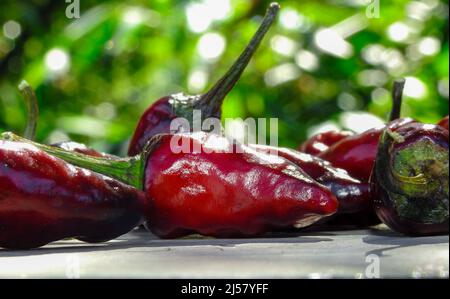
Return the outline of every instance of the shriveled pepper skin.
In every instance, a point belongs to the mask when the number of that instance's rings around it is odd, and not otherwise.
[[[344,131],[346,130],[338,131],[334,130],[326,132],[317,134],[313,136],[307,140],[299,146],[299,151],[309,154],[313,155],[317,155],[326,150],[331,146],[336,143],[347,137],[354,135],[354,133],[350,131]]]
[[[342,214],[355,213],[371,209],[371,202],[368,183],[365,183],[351,177],[345,170],[333,167],[330,162],[326,161],[314,156],[291,149],[273,147],[266,145],[249,145],[250,147],[262,152],[283,157],[298,166],[313,179],[330,189],[339,201],[339,205],[338,214]]]
[[[103,242],[117,237],[129,231],[141,222],[141,207],[145,197],[143,192],[108,177],[69,164],[38,149],[32,145],[18,142],[6,141],[0,141],[0,247],[15,249],[27,249],[42,246],[50,242],[69,237],[73,237],[86,242]]]
[[[353,177],[364,182],[368,182],[375,160],[379,139],[386,126],[372,129],[362,133],[350,136],[345,138],[331,146],[326,150],[317,156],[330,162],[333,166],[344,169]],[[407,118],[394,120],[387,125],[387,127],[394,131],[399,127],[405,124],[414,122],[414,120]]]
[[[316,183],[298,167],[285,159],[260,153],[243,145],[230,143],[226,138],[201,132],[192,134],[160,135],[153,138],[149,147],[150,151],[145,172],[145,192],[149,201],[146,216],[148,220],[146,224],[151,231],[163,238],[172,238],[194,233],[218,237],[234,237],[257,236],[274,229],[293,226],[304,227],[336,212],[338,207],[338,202],[332,193],[325,187]],[[174,153],[171,144],[172,138],[177,138],[182,142],[200,150],[183,153]]]
[[[379,218],[393,230],[409,235],[428,235],[449,233],[449,132],[440,126],[427,124],[413,123],[398,128],[394,133],[385,131],[381,139],[373,173],[370,180],[370,187],[376,212]]]
[[[446,129],[447,130],[449,130],[449,116],[447,116],[441,120],[438,124],[440,126]]]

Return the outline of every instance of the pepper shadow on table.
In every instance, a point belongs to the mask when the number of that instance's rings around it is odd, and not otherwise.
[[[422,237],[409,237],[393,231],[387,229],[375,227],[371,229],[371,234],[362,238],[363,242],[367,244],[376,245],[385,245],[386,247],[381,248],[368,251],[365,255],[375,254],[379,256],[385,256],[386,251],[391,251],[391,250],[422,245],[444,244],[449,242],[449,235],[445,235]]]
[[[148,247],[166,249],[172,247],[208,246],[227,247],[233,247],[237,245],[249,244],[274,243],[314,243],[330,241],[333,239],[311,235],[306,236],[300,233],[269,234],[259,238],[218,239],[212,238],[207,238],[195,235],[180,239],[161,239],[147,232],[139,231],[138,230],[114,240],[104,243],[92,244],[82,243],[72,239],[50,243],[52,247],[46,246],[29,250],[16,250],[0,249],[0,258],[5,257],[34,256],[39,255],[63,253],[79,253],[136,248],[143,248]]]

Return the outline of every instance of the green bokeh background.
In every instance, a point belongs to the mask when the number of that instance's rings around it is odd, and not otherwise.
[[[89,144],[97,149],[123,155],[140,115],[151,104],[162,96],[178,92],[197,93],[210,87],[232,63],[256,29],[263,14],[270,1],[252,0],[228,0],[230,9],[224,18],[213,20],[203,32],[193,32],[188,23],[187,10],[197,5],[206,5],[204,1],[177,1],[171,0],[137,1],[104,1],[80,0],[81,18],[77,20],[66,18],[66,1],[35,0],[25,1],[4,1],[0,3],[0,113],[0,131],[10,130],[21,133],[26,123],[26,109],[16,86],[23,77],[35,88],[39,100],[40,114],[37,135],[37,141],[48,142],[59,141],[68,138]],[[389,91],[395,78],[400,76],[415,77],[419,94],[406,95],[402,115],[414,117],[425,122],[435,122],[448,113],[449,44],[448,39],[448,2],[439,0],[413,1],[406,0],[380,1],[380,18],[366,18],[367,0],[280,1],[282,9],[279,19],[266,38],[235,89],[227,97],[223,109],[223,117],[279,117],[279,145],[295,147],[311,133],[311,127],[330,122],[339,125],[342,114],[354,111],[366,111],[385,119],[390,107]],[[355,18],[360,21],[358,31],[344,38],[354,51],[346,57],[338,57],[322,50],[314,41],[320,29],[329,28]],[[226,41],[226,48],[218,59],[209,60],[199,55],[198,46],[201,37],[210,32],[219,33]],[[69,62],[64,72],[54,73],[46,62],[46,56],[55,47],[68,55]],[[297,56],[299,52],[313,54],[317,59],[317,65],[303,67]],[[205,80],[199,85],[192,84],[192,73],[200,70]],[[281,75],[281,82],[272,85],[271,75],[278,70]],[[367,53],[377,54],[374,49],[381,49],[377,63],[367,58]],[[429,40],[433,41],[431,50],[425,46]],[[391,30],[397,38],[387,34]],[[21,33],[17,35],[17,22]],[[293,76],[287,80],[286,72]]]

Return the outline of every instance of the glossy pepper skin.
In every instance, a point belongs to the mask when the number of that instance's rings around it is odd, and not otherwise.
[[[338,214],[346,214],[355,213],[367,210],[371,208],[371,202],[368,183],[362,182],[351,177],[345,170],[333,167],[329,162],[314,156],[291,149],[273,147],[266,145],[248,145],[257,151],[282,157],[299,167],[314,180],[330,189],[336,197],[339,202]]]
[[[199,132],[191,135],[161,135],[152,141],[150,147],[151,152],[148,159],[145,174],[145,192],[150,201],[147,213],[147,227],[159,236],[168,238],[177,237],[196,232],[204,235],[219,237],[242,236],[256,236],[277,228],[293,226],[301,227],[310,225],[321,218],[336,213],[338,203],[333,194],[326,188],[317,184],[298,167],[284,159],[259,153],[242,145],[231,143],[225,138]],[[171,141],[174,136],[180,138],[182,143],[191,145],[200,149],[199,153],[189,153],[173,154],[171,147]],[[239,153],[228,153],[233,149]],[[219,147],[215,146],[219,142]]]
[[[344,130],[340,131],[333,130],[326,132],[317,134],[313,136],[307,140],[299,146],[299,151],[309,154],[317,156],[322,152],[326,150],[331,146],[340,141],[355,134],[353,132]]]
[[[395,131],[399,128],[407,124],[416,122],[412,119],[408,118],[400,118],[400,113],[402,101],[402,96],[405,83],[405,79],[399,79],[394,82],[392,93],[393,104],[389,121],[386,125],[366,131],[362,133],[347,137],[336,143],[317,156],[330,162],[333,166],[347,170],[350,175],[364,182],[368,182],[374,165],[379,141],[382,134],[386,128],[391,131]]]
[[[201,119],[214,118],[220,119],[222,103],[225,97],[232,89],[239,79],[259,45],[275,19],[280,6],[276,3],[272,3],[268,9],[267,13],[259,28],[248,45],[233,65],[228,71],[209,91],[202,95],[186,95],[181,93],[163,97],[150,106],[142,115],[137,125],[130,143],[128,153],[130,157],[139,154],[148,141],[155,135],[163,133],[175,133],[179,131],[171,131],[170,124],[176,118],[183,117],[190,121],[191,127],[187,129],[184,128],[185,131],[192,131],[193,111],[197,110],[201,112]]]
[[[333,166],[347,170],[350,175],[364,182],[368,182],[375,160],[379,140],[382,133],[386,127],[394,131],[401,126],[408,123],[414,122],[412,119],[406,118],[392,121],[387,126],[371,129],[362,133],[347,137],[333,145],[318,155],[321,159],[329,161]]]
[[[375,210],[379,218],[393,230],[409,235],[428,235],[448,233],[449,225],[449,132],[440,126],[415,123],[402,126],[395,131],[386,130],[382,135],[372,177],[370,183],[371,192],[374,199]]]
[[[448,115],[442,119],[438,124],[440,126],[444,128],[448,131],[449,129],[449,117]]]
[[[82,168],[73,166],[40,150],[32,145],[24,143],[0,140],[0,247],[12,249],[28,249],[38,247],[54,241],[69,237],[73,237],[86,242],[103,242],[117,237],[129,231],[141,222],[141,206],[144,201],[144,194],[132,187],[115,180]]]
[[[338,208],[338,201],[329,189],[317,183],[302,171],[299,167],[283,158],[265,154],[215,134],[197,132],[182,134],[160,134],[151,139],[141,155],[119,161],[83,155],[44,145],[35,145],[40,148],[71,163],[111,176],[143,189],[146,195],[145,213],[146,226],[157,235],[164,238],[173,238],[195,233],[217,237],[245,237],[258,236],[272,230],[285,227],[302,227],[310,225],[323,218],[334,214]],[[8,134],[8,138],[15,140],[19,137]],[[188,146],[186,151],[181,151],[182,147],[177,145]]]

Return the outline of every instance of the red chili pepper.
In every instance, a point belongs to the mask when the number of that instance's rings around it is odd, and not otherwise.
[[[248,45],[238,59],[224,76],[206,93],[202,95],[193,95],[177,94],[164,97],[158,100],[145,111],[141,117],[136,128],[130,143],[128,154],[131,156],[139,154],[147,142],[154,136],[161,133],[171,133],[170,126],[172,120],[179,117],[183,117],[192,121],[193,115],[193,110],[200,110],[202,115],[202,119],[214,117],[221,118],[221,109],[222,103],[225,97],[232,89],[239,79],[262,40],[272,24],[276,16],[279,9],[279,4],[273,2],[269,8],[266,15],[259,28]]]
[[[445,117],[440,121],[439,121],[438,125],[446,129],[447,130],[449,130],[449,117],[448,115]]]
[[[449,229],[449,131],[437,125],[411,123],[400,127],[394,132],[388,129],[383,132],[379,146],[373,173],[371,177],[371,192],[374,199],[375,210],[380,219],[391,228],[396,231],[410,235],[426,235],[448,233]]]
[[[242,236],[256,236],[274,229],[292,226],[301,227],[311,225],[320,219],[335,213],[338,207],[338,201],[328,188],[317,183],[304,173],[299,167],[283,158],[258,152],[241,144],[230,142],[227,138],[203,132],[184,134],[166,134],[155,136],[141,155],[127,159],[115,160],[87,156],[44,145],[35,144],[40,148],[71,163],[108,175],[144,190],[148,201],[145,213],[148,227],[157,235],[166,238],[178,237],[195,232],[205,235],[219,237]],[[190,151],[183,153],[173,149],[176,144],[189,145]],[[15,140],[24,140],[9,133],[2,136]]]
[[[391,121],[385,126],[369,130],[362,133],[347,137],[331,146],[326,150],[320,153],[318,157],[331,162],[333,166],[347,170],[350,175],[364,182],[368,182],[375,160],[379,140],[381,135],[386,127],[393,131],[404,125],[415,121],[409,118],[399,119],[402,94],[404,84],[404,80],[400,80],[395,83],[393,91],[394,106],[390,116]]]
[[[265,145],[250,145],[250,147],[260,152],[264,152],[268,154],[281,156],[291,162],[298,166],[313,179],[330,189],[339,201],[339,205],[338,214],[348,214],[355,213],[372,209],[371,200],[369,194],[369,187],[368,183],[364,183],[351,177],[345,170],[333,167],[329,162],[314,156],[291,149],[273,147]]]
[[[52,156],[32,145],[24,143],[0,140],[0,247],[15,249],[27,249],[42,246],[50,242],[69,237],[73,237],[86,242],[103,242],[117,237],[129,231],[141,222],[142,206],[145,197],[143,192],[116,180],[93,172],[89,170],[73,166],[58,158]]]
[[[299,148],[300,151],[309,154],[316,156],[325,151],[331,146],[340,141],[350,136],[354,135],[354,133],[350,131],[346,131],[344,130],[340,131],[332,130],[334,131],[329,131],[322,133],[317,134],[313,136],[303,143]]]

